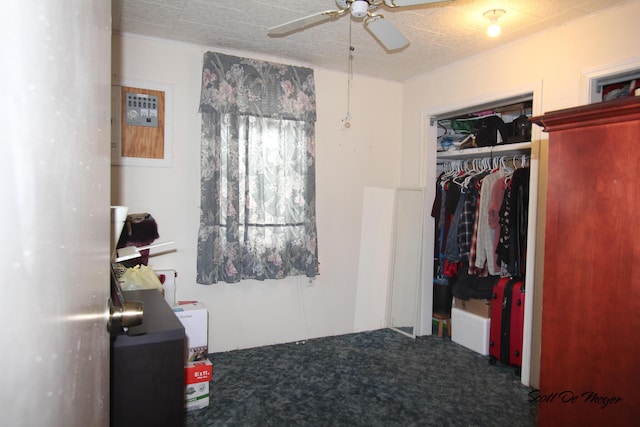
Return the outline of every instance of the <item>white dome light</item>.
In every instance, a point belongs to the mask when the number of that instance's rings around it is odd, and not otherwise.
[[[489,19],[490,23],[489,27],[487,29],[487,34],[491,37],[497,37],[501,33],[501,29],[497,21],[499,17],[503,16],[506,12],[502,9],[494,9],[484,13],[483,16],[488,19]]]

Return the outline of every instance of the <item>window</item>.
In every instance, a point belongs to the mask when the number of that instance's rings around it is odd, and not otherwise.
[[[235,283],[243,279],[277,279],[297,275],[315,276],[318,271],[315,213],[315,93],[312,70],[207,52],[204,59],[202,92],[200,109],[202,114],[201,161],[201,217],[198,244],[198,283],[209,284],[220,282]]]

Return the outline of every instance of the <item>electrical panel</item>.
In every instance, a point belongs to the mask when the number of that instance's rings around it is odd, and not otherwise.
[[[125,111],[126,124],[136,126],[158,127],[158,115],[159,101],[158,96],[141,93],[126,92]]]
[[[121,86],[121,121],[122,125],[120,150],[122,157],[145,159],[163,159],[165,155],[165,112],[166,104],[164,91],[149,89],[141,87],[133,87]]]

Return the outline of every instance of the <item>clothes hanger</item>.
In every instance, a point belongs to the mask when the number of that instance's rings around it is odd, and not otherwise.
[[[460,161],[460,172],[456,176],[452,178],[452,181],[460,187],[465,188],[464,184],[469,176],[470,172],[471,165],[469,163],[470,159],[465,159]]]
[[[458,175],[460,171],[460,166],[461,160],[452,160],[448,162],[445,162],[443,165],[444,172],[440,179],[440,183],[441,187],[446,189],[449,181],[454,177]]]
[[[472,178],[479,174],[483,172],[482,165],[482,159],[474,158],[469,160],[471,163],[466,177],[463,183],[463,188],[468,188]]]
[[[515,169],[515,155],[514,157],[511,161],[512,165],[508,165],[506,156],[502,156],[500,160],[500,168],[504,171],[506,175],[512,175]]]
[[[503,170],[505,171],[504,182],[503,186],[505,189],[510,188],[512,177],[515,170],[517,168],[516,163],[516,157],[514,154],[514,156],[511,160],[512,166],[508,166],[505,159],[504,169]]]

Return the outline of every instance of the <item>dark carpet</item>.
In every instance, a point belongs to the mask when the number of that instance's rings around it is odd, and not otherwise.
[[[210,405],[206,408],[186,413],[186,427],[219,426],[536,426],[537,406],[529,401],[530,388],[523,386],[512,367],[488,364],[489,359],[437,335],[412,339],[388,329],[315,339],[299,343],[282,344],[251,349],[209,354],[213,365],[213,376],[210,386]]]

